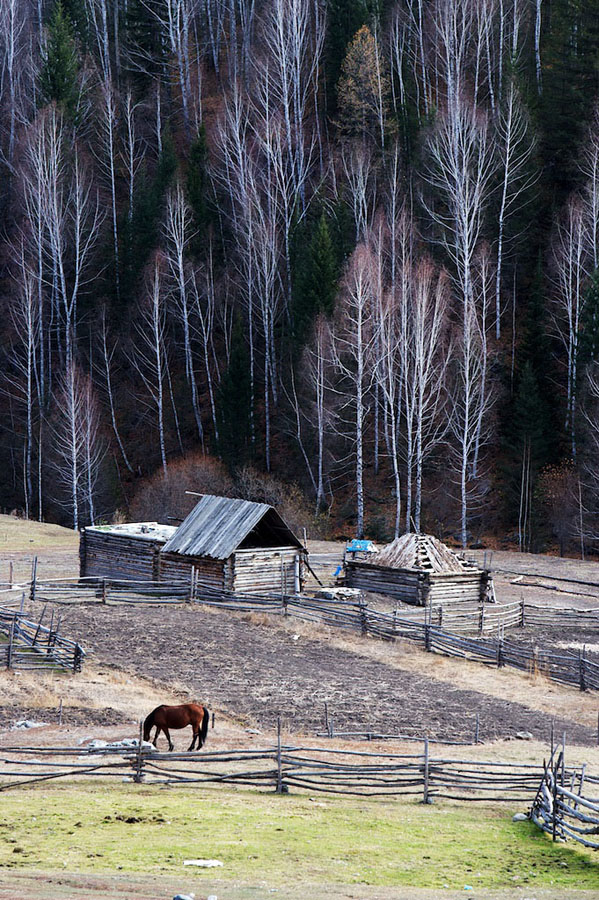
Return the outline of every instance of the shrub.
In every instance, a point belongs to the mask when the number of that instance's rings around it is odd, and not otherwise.
[[[177,524],[191,511],[198,501],[198,497],[184,493],[188,491],[234,497],[235,493],[233,482],[224,465],[217,459],[200,453],[196,453],[169,464],[166,477],[161,467],[140,485],[130,506],[128,517],[130,521],[158,521],[168,524]]]

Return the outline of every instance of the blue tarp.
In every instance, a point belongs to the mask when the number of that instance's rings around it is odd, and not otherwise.
[[[354,553],[357,552],[375,552],[375,546],[373,542],[369,540],[352,539],[346,546],[346,552]]]

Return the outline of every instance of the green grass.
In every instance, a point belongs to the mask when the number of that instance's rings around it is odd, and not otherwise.
[[[213,858],[223,861],[222,870],[192,870],[194,874],[251,883],[266,878],[274,886],[297,882],[462,888],[466,885],[491,888],[522,885],[599,889],[599,856],[573,844],[554,844],[530,824],[511,822],[512,808],[487,805],[438,803],[432,806],[382,800],[277,795],[246,791],[146,787],[79,783],[75,785],[52,785],[4,793],[1,797],[0,867],[95,872],[115,871],[166,875],[182,873],[184,859]]]

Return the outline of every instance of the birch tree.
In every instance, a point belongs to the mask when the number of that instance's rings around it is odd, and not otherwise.
[[[364,447],[366,423],[370,409],[369,394],[373,379],[374,319],[374,271],[375,263],[370,249],[361,243],[355,250],[350,260],[338,304],[333,339],[333,350],[335,365],[340,377],[340,417],[348,426],[347,437],[352,448],[351,454],[354,461],[356,504],[356,526],[357,538],[364,535],[364,472],[365,458]]]
[[[167,460],[165,426],[165,386],[168,380],[168,359],[167,354],[164,276],[164,260],[157,252],[147,274],[144,297],[138,308],[138,314],[134,325],[136,333],[134,341],[133,365],[139,374],[146,391],[149,406],[155,416],[159,439],[160,458],[165,478],[167,473]]]

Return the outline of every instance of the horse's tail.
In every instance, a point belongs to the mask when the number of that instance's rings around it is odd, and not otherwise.
[[[210,715],[208,708],[204,706],[203,709],[203,715],[201,728],[200,735],[200,740],[199,747],[201,748],[204,744],[206,740],[208,731]]]
[[[151,730],[154,725],[154,718],[156,710],[153,710],[146,718],[144,721],[143,732],[143,741],[149,741],[150,735]]]

